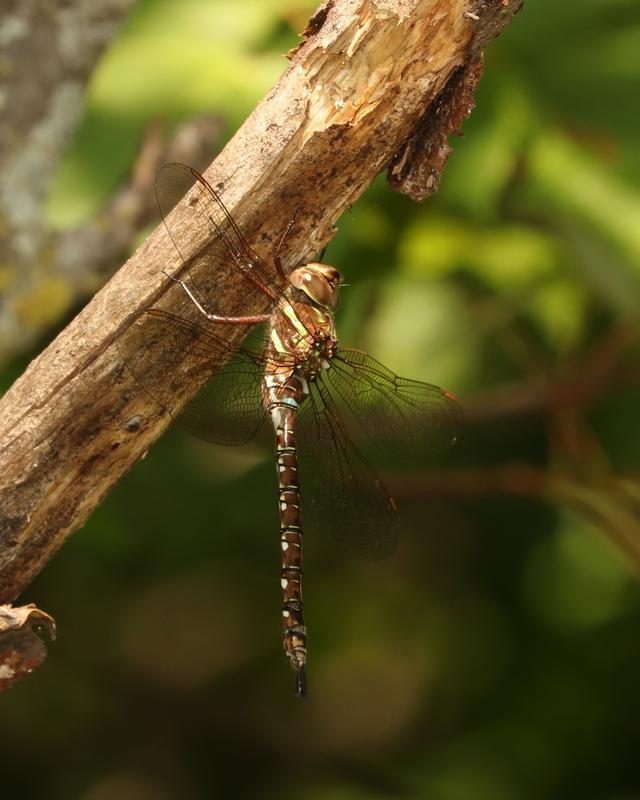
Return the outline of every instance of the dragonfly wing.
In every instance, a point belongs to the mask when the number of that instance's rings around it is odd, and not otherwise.
[[[283,289],[274,273],[252,248],[225,206],[220,196],[203,176],[191,167],[176,162],[161,166],[156,178],[156,198],[168,232],[183,262],[188,268],[188,278],[194,292],[207,311],[222,316],[249,315],[266,311],[282,298]],[[233,272],[240,272],[247,280],[240,298],[219,289]],[[184,215],[172,215],[171,211],[183,198],[192,220],[188,225],[184,225]],[[198,231],[202,231],[202,240],[207,243],[195,254],[191,251],[194,235]]]
[[[246,348],[235,348],[223,337],[161,309],[152,309],[142,314],[117,341],[117,347],[127,367],[141,386],[183,428],[203,439],[220,444],[240,444],[249,440],[257,432],[266,415],[262,392],[263,363],[260,355]],[[180,409],[181,400],[193,385],[202,386],[197,395]]]
[[[326,380],[341,405],[346,405],[375,444],[388,452],[395,452],[400,446],[417,455],[444,450],[455,442],[462,418],[460,407],[453,395],[437,386],[414,380],[399,377],[370,356],[358,350],[342,349],[332,360],[331,367],[326,372]]]
[[[385,486],[366,460],[353,444],[339,416],[326,386],[321,381],[311,384],[309,397],[302,406],[300,413],[300,472],[304,519],[310,519],[313,527],[334,538],[341,547],[357,557],[372,560],[384,558],[395,549],[398,523],[395,505]]]
[[[228,445],[242,444],[252,439],[263,423],[266,415],[262,384],[263,370],[254,363],[248,362],[237,351],[222,369],[214,374],[176,418],[177,423],[186,430],[210,442]]]

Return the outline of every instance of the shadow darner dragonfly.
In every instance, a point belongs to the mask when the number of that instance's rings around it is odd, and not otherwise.
[[[194,257],[182,258],[183,267],[170,279],[181,294],[184,316],[155,307],[143,313],[118,341],[119,351],[136,380],[183,428],[213,443],[240,444],[252,438],[268,415],[275,429],[280,526],[283,645],[285,653],[296,674],[296,693],[306,695],[307,632],[303,616],[301,484],[305,493],[304,513],[317,518],[317,527],[337,538],[348,549],[365,558],[381,558],[394,548],[398,515],[391,495],[352,441],[351,423],[359,424],[374,443],[391,452],[401,444],[417,453],[444,448],[454,443],[461,412],[452,394],[435,386],[398,377],[366,353],[338,347],[333,317],[337,304],[342,275],[335,267],[315,262],[299,266],[286,275],[279,257],[293,220],[273,251],[272,267],[254,252],[218,195],[202,175],[182,164],[167,164],[158,173],[155,194],[168,231],[179,253],[186,235],[170,213],[177,200],[188,194],[186,202],[196,228],[207,230],[208,245]],[[267,329],[258,347],[234,344],[233,330],[264,323]],[[246,284],[241,299],[229,301],[223,282],[232,269],[240,273]],[[176,399],[186,380],[204,384],[195,398],[179,409]]]

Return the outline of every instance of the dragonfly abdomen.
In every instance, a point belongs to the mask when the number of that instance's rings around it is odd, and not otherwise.
[[[267,395],[269,399],[269,410],[274,426],[276,437],[276,456],[280,521],[282,607],[283,647],[290,664],[297,673],[296,690],[303,697],[306,693],[305,667],[307,656],[307,635],[303,612],[302,575],[302,527],[300,509],[300,495],[296,435],[297,408],[304,397],[304,386],[299,376],[293,375],[281,382],[273,376],[265,380]]]

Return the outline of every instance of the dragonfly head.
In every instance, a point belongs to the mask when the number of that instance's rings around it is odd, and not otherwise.
[[[341,273],[334,267],[316,262],[312,262],[304,266],[299,267],[292,271],[288,278],[290,284],[303,292],[317,305],[330,311],[335,311],[339,301],[339,288],[342,278]]]

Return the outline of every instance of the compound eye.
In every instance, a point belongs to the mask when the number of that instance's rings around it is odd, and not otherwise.
[[[331,288],[324,277],[316,274],[308,274],[304,276],[305,286],[305,291],[318,305],[326,306],[330,300],[331,292]]]
[[[290,283],[295,287],[301,290],[314,302],[318,305],[333,310],[337,307],[338,297],[338,293],[327,280],[325,276],[317,271],[306,267],[300,267],[292,272],[289,278]]]

